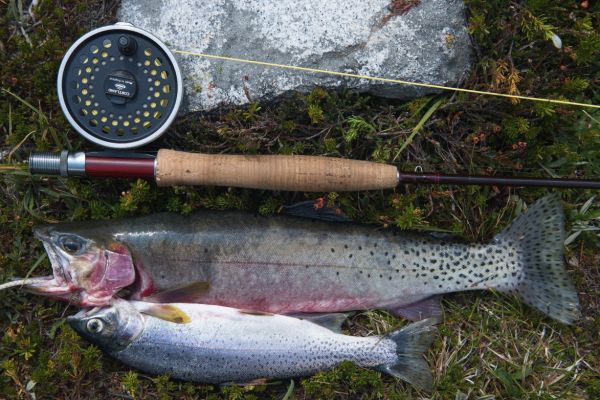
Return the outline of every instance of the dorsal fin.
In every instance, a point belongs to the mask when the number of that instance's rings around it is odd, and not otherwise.
[[[282,214],[332,222],[352,222],[352,220],[348,217],[338,208],[327,207],[323,198],[319,198],[319,199],[300,202],[292,205],[282,207]]]

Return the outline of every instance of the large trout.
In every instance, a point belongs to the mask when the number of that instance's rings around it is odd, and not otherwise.
[[[400,378],[422,389],[432,390],[432,378],[423,355],[433,340],[435,331],[431,320],[424,320],[383,336],[355,337],[337,333],[343,320],[334,315],[329,325],[334,331],[306,320],[281,315],[251,314],[234,308],[197,304],[152,304],[119,300],[112,306],[97,310],[83,311],[67,319],[72,327],[83,336],[115,358],[129,365],[154,374],[168,374],[177,379],[211,383],[249,383],[256,380],[310,375],[320,371],[332,369],[342,361],[352,361],[361,366],[375,369]],[[176,314],[182,323],[175,323],[164,318]]]
[[[518,294],[525,302],[553,318],[569,324],[579,315],[578,297],[564,267],[563,246],[565,236],[562,207],[557,197],[551,196],[538,201],[488,244],[464,244],[438,239],[427,235],[379,229],[372,226],[347,223],[334,223],[287,216],[264,217],[240,212],[203,211],[187,216],[161,214],[113,221],[65,223],[38,228],[36,235],[43,243],[51,261],[54,276],[26,281],[25,287],[31,291],[60,298],[84,306],[103,306],[118,294],[125,298],[155,302],[194,302],[276,313],[327,312],[380,308],[414,319],[440,315],[438,295],[452,292],[493,288],[500,291]]]

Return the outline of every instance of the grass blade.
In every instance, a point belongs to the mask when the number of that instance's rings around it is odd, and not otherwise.
[[[404,142],[396,154],[392,161],[393,164],[396,160],[402,152],[412,141],[416,135],[422,128],[432,115],[440,106],[444,100],[444,98],[441,98],[434,103],[427,111],[420,120],[414,128],[409,136]]]

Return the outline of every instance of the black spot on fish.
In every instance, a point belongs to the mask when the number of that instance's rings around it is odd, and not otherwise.
[[[358,246],[358,250],[362,250],[362,246]]]
[[[335,251],[335,249],[333,248],[331,248],[331,252],[334,253]]]
[[[346,243],[344,246],[345,249],[348,249],[348,245]]]
[[[349,258],[352,258],[353,256],[353,254],[349,254]]]

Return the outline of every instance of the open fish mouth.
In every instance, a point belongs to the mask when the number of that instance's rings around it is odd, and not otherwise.
[[[44,277],[35,278],[19,279],[4,285],[0,285],[0,289],[19,286],[26,291],[66,301],[81,306],[106,306],[120,290],[133,284],[136,278],[135,265],[132,257],[127,247],[116,242],[106,244],[68,232],[58,232],[52,227],[42,227],[35,230],[35,237],[42,242],[51,264],[53,275]]]
[[[62,257],[51,242],[47,233],[43,230],[35,230],[35,236],[42,242],[50,261],[53,273],[51,276],[47,276],[17,279],[0,285],[0,290],[2,290],[14,287],[19,287],[30,292],[64,300],[71,302],[79,297],[77,293],[78,289],[77,285],[73,282],[68,273],[69,260]]]

